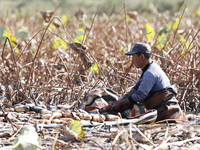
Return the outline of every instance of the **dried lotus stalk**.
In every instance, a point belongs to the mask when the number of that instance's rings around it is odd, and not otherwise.
[[[53,112],[53,114],[52,118],[54,119],[58,119],[62,117],[62,113],[61,113],[57,111],[55,112]]]
[[[57,119],[62,117],[62,114],[59,112],[53,112],[50,118],[49,119],[50,124],[55,117]]]
[[[66,122],[69,122],[73,119],[71,118],[60,118],[60,120],[62,120]]]
[[[0,116],[3,116],[4,114],[1,110],[0,112]]]
[[[46,124],[49,125],[50,123],[50,121],[49,120],[45,120],[43,121],[45,125]]]
[[[7,138],[12,136],[11,133],[0,133],[0,138]]]
[[[75,112],[70,113],[72,114],[72,118],[75,120],[79,120],[80,121],[81,120],[77,115]]]
[[[41,113],[42,111],[47,110],[40,106],[32,106],[31,108],[30,106],[30,111],[33,111],[37,113]]]
[[[13,122],[21,122],[17,119],[17,115],[14,114],[10,112],[11,113],[8,113],[5,117],[5,119],[9,120]]]
[[[14,108],[15,112],[25,112],[30,111],[30,107],[25,105],[15,105]]]
[[[82,109],[79,109],[79,112],[81,113],[90,114],[88,112]]]
[[[106,121],[115,121],[119,119],[120,119],[120,117],[116,115],[108,114],[106,116]]]
[[[14,108],[8,107],[10,108],[5,108],[4,111],[9,112],[14,112],[15,111]]]
[[[41,114],[41,119],[50,119],[52,115],[53,114],[46,113],[48,114]]]
[[[36,112],[32,111],[28,111],[30,112],[26,112],[26,114],[36,114]]]
[[[92,121],[98,122],[102,122],[105,121],[106,117],[103,115],[95,114],[91,114],[92,118]]]
[[[77,105],[78,101],[74,101],[71,105],[66,104],[64,105],[57,105],[57,108],[60,109],[66,110],[72,108],[76,103]]]
[[[57,106],[58,109],[62,109],[66,110],[70,108],[70,105],[66,104],[64,105],[57,105]]]
[[[60,119],[54,119],[53,118],[52,123],[61,124],[65,123],[65,121]]]
[[[51,114],[52,112],[46,109],[43,109],[43,111],[42,109],[40,113],[43,114]]]
[[[92,116],[90,114],[86,113],[79,113],[77,114],[80,119],[83,120],[92,120]]]
[[[71,111],[69,110],[65,111],[63,114],[63,118],[72,118],[73,116]]]

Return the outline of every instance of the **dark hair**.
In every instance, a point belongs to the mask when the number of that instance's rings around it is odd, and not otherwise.
[[[138,57],[139,56],[142,54],[148,59],[151,57],[151,53],[144,53],[138,52],[136,53]]]

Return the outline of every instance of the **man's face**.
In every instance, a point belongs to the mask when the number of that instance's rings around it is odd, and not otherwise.
[[[144,55],[142,54],[138,56],[137,54],[133,54],[132,57],[132,63],[138,68],[142,68],[143,67]]]

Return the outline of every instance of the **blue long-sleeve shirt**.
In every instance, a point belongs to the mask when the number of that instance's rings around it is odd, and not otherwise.
[[[142,73],[139,79],[134,87],[134,88],[136,91],[135,93],[131,95],[132,99],[136,102],[142,102],[149,96],[153,93],[157,91],[159,91],[168,87],[172,87],[171,86],[169,79],[165,73],[160,67],[159,65],[153,62],[151,62],[147,70],[144,72],[144,69],[143,71],[144,73]]]

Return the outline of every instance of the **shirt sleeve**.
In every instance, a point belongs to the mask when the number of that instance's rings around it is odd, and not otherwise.
[[[136,84],[138,87],[135,93],[131,95],[132,99],[136,102],[143,102],[147,97],[155,84],[157,79],[151,72],[145,72],[142,79],[141,78],[137,84]]]

